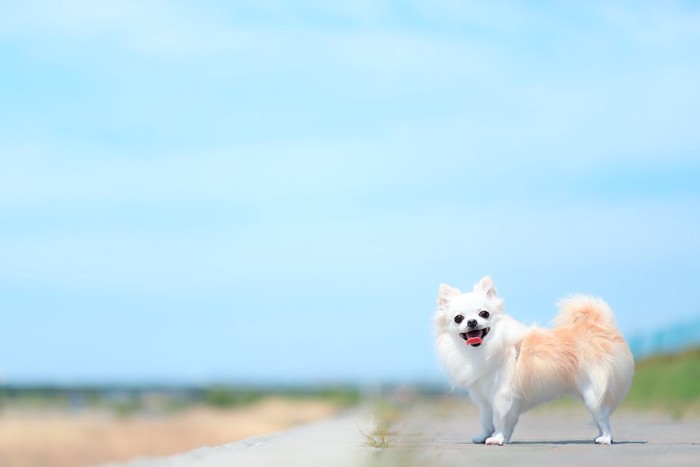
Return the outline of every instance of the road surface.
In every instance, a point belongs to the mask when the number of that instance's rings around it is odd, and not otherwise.
[[[445,400],[402,403],[392,418],[392,435],[388,436],[389,447],[381,449],[367,446],[362,432],[369,432],[371,423],[382,417],[375,407],[366,406],[335,418],[267,436],[252,438],[226,445],[201,448],[188,453],[160,459],[138,459],[126,464],[108,464],[111,467],[207,467],[334,466],[338,467],[485,466],[628,466],[641,467],[651,465],[700,466],[700,419],[676,420],[661,413],[620,411],[612,417],[614,444],[607,446],[596,445],[592,441],[597,432],[584,409],[571,405],[540,408],[523,415],[515,431],[511,444],[504,446],[473,445],[469,440],[479,432],[478,412],[470,404]]]

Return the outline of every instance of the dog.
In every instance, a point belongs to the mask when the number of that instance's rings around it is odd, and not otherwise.
[[[470,396],[480,409],[481,432],[472,442],[489,445],[502,445],[509,442],[521,413],[537,405],[566,394],[577,396],[591,413],[599,431],[595,444],[612,444],[610,416],[628,392],[634,372],[634,361],[629,348],[616,325],[612,311],[606,302],[596,297],[577,295],[562,300],[559,304],[560,311],[554,322],[555,328],[527,327],[504,313],[503,301],[498,295],[491,278],[486,276],[476,283],[471,292],[464,293],[446,284],[440,285],[434,322],[436,351],[453,385],[468,389]]]

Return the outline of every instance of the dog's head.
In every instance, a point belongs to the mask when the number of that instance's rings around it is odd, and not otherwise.
[[[487,337],[503,312],[503,301],[497,295],[496,290],[490,277],[485,276],[474,286],[471,292],[462,293],[457,289],[446,284],[440,284],[438,296],[438,308],[435,318],[436,329],[438,333],[444,332],[457,334],[464,340],[466,345],[477,347],[488,341]]]

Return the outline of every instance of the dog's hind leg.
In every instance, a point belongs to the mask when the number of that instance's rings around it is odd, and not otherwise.
[[[599,428],[600,435],[595,439],[595,443],[600,444],[612,444],[612,436],[610,422],[610,410],[604,407],[599,407],[596,409],[589,409],[593,415],[595,421]]]
[[[589,409],[591,412],[595,421],[599,428],[599,436],[594,439],[595,443],[600,444],[612,444],[612,436],[610,424],[610,415],[608,410],[604,408],[598,408],[597,410]]]
[[[588,384],[581,388],[581,396],[586,407],[592,415],[600,434],[595,439],[595,443],[600,444],[612,444],[612,436],[610,422],[611,409],[603,404],[603,394],[595,390],[592,384]]]

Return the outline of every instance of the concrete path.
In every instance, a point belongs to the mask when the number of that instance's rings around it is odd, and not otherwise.
[[[478,412],[469,404],[446,399],[441,401],[401,404],[393,417],[392,431],[396,433],[389,437],[389,447],[381,449],[366,446],[362,431],[369,432],[373,409],[359,409],[334,419],[296,428],[289,431],[221,446],[203,448],[184,454],[166,458],[136,460],[118,467],[225,467],[289,466],[388,467],[480,465],[485,466],[629,466],[640,467],[649,465],[700,466],[700,420],[676,421],[665,415],[622,411],[613,416],[614,445],[597,446],[591,441],[597,432],[585,410],[571,406],[538,409],[523,415],[510,444],[502,447],[471,444],[468,440],[479,431]]]

